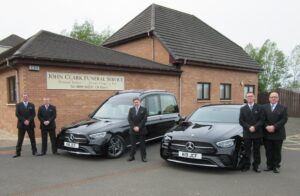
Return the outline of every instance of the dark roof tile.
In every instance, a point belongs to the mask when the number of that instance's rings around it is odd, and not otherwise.
[[[96,46],[88,43],[71,38],[56,34],[46,31],[41,31],[31,37],[22,44],[8,50],[0,55],[0,62],[5,60],[9,56],[12,58],[27,58],[48,60],[57,61],[64,61],[85,63],[89,63],[93,64],[131,67],[135,68],[146,69],[150,69],[166,71],[172,71],[179,72],[174,67],[161,64],[141,58],[130,55],[124,53],[118,52],[108,48]]]
[[[242,48],[205,23],[193,15],[188,14],[175,10],[154,4],[152,4],[136,17],[105,41],[103,45],[108,47],[120,44],[134,38],[138,35],[147,35],[147,33],[152,32],[159,39],[175,60],[183,60],[208,63],[222,65],[227,65],[231,67],[243,68],[256,70],[260,70],[260,66],[253,60],[249,56]]]
[[[24,41],[26,40],[16,35],[13,34],[1,40],[0,41],[0,45],[3,46],[8,46],[13,47],[23,42]]]

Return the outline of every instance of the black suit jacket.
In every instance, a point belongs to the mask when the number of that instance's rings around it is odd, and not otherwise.
[[[56,107],[50,104],[47,110],[44,104],[39,107],[38,114],[38,118],[40,121],[40,128],[43,129],[55,129],[56,127],[55,118],[56,120]],[[49,125],[44,125],[43,121],[50,121]]]
[[[243,137],[246,138],[251,138],[256,139],[261,138],[264,136],[263,135],[264,115],[262,106],[257,105],[259,104],[254,104],[252,110],[252,112],[250,109],[248,105],[249,104],[245,104],[240,110],[239,122],[240,124],[243,128]],[[250,126],[254,126],[256,131],[254,132],[253,133],[249,131]]]
[[[264,133],[264,137],[265,139],[274,140],[284,140],[286,137],[285,129],[284,125],[285,125],[288,119],[287,108],[284,106],[280,104],[277,104],[273,112],[271,110],[271,105],[269,104],[265,104],[264,106],[265,124],[264,126],[270,125],[274,125],[275,127],[275,131],[274,133],[270,133],[265,130]]]
[[[128,120],[130,127],[130,134],[137,134],[135,135],[143,134],[143,135],[147,134],[146,123],[148,114],[147,113],[147,109],[144,107],[140,106],[140,107],[137,114],[136,113],[135,107],[130,108],[128,116]],[[139,132],[137,132],[133,131],[133,127],[134,127],[137,126],[139,127]]]
[[[34,119],[36,115],[35,108],[34,104],[28,102],[27,109],[22,101],[16,105],[16,115],[18,119],[17,126],[17,128],[22,129],[31,129],[35,128],[35,126]],[[29,124],[27,127],[24,123],[25,120],[29,120]]]

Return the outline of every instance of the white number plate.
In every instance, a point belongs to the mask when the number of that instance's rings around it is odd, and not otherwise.
[[[64,142],[64,146],[72,148],[79,148],[79,144],[76,143]]]
[[[179,152],[178,156],[181,157],[193,159],[202,159],[202,154],[200,153],[192,153],[179,151]]]

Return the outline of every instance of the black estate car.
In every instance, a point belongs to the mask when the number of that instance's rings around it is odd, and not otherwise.
[[[199,108],[178,125],[166,133],[162,139],[160,153],[162,158],[169,162],[199,166],[218,167],[226,167],[235,168],[239,166],[239,163],[244,154],[244,147],[242,137],[242,128],[239,124],[239,119],[240,107],[243,105],[207,105]]]
[[[180,119],[177,102],[175,96],[171,93],[161,90],[127,90],[125,91],[120,91],[109,98],[102,104],[91,114],[90,114],[88,119],[74,123],[70,125],[63,127],[57,138],[58,148],[74,154],[93,155],[106,155],[111,158],[115,158],[120,157],[129,145],[129,124],[127,119],[129,108],[132,107],[132,99],[135,97],[141,97],[141,105],[147,108],[148,112],[148,117],[146,125],[148,132],[146,136],[146,141],[162,138],[165,132],[174,126]]]

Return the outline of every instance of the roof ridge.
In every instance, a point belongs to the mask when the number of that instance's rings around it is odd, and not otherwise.
[[[157,6],[155,7],[159,7],[170,10],[183,14],[185,14],[196,17],[194,14],[192,14],[181,11],[171,8],[157,4],[153,3],[152,5]]]
[[[153,3],[151,6],[151,18],[150,31],[153,31],[155,28],[155,8],[156,4]]]
[[[23,44],[16,50],[12,56],[17,56],[23,52],[21,51],[24,51],[29,44],[30,46],[30,44],[37,36],[41,34],[44,30],[40,30],[40,31],[32,36],[25,40]]]

